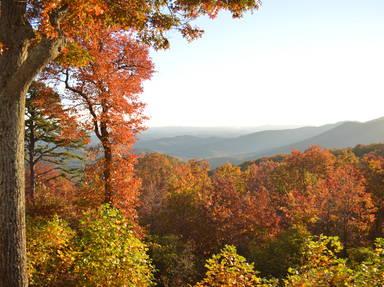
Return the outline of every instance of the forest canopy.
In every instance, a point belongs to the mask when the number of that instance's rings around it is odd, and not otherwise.
[[[136,286],[241,286],[378,286],[384,282],[383,263],[384,258],[383,247],[383,194],[380,187],[383,179],[384,158],[377,152],[377,146],[331,151],[315,146],[303,152],[296,151],[278,158],[267,158],[242,168],[227,164],[212,171],[205,161],[182,161],[159,153],[144,154],[135,160],[133,177],[141,182],[134,194],[137,198],[136,216],[124,214],[124,209],[115,209],[107,205],[100,207],[96,197],[89,197],[84,185],[89,185],[86,181],[73,183],[64,201],[61,194],[53,194],[51,189],[38,185],[36,201],[29,209],[29,224],[34,232],[30,235],[28,252],[42,252],[47,261],[41,262],[39,255],[35,266],[45,266],[41,274],[31,271],[30,276],[37,286],[62,286],[58,284],[75,284],[81,280],[97,280],[89,286],[118,286],[129,285],[130,280],[142,280]],[[103,269],[84,269],[111,260],[111,265],[122,248],[137,245],[124,237],[126,233],[137,240],[139,256],[146,258],[146,266],[129,265],[134,275],[127,277],[116,277],[125,267],[120,263],[114,267],[103,264]],[[65,232],[61,241],[56,243],[41,239],[49,232]],[[52,273],[47,264],[58,264],[63,271]],[[65,258],[57,258],[52,248],[60,248],[65,253]],[[87,267],[80,262],[87,256]],[[56,178],[51,186],[61,185]],[[133,259],[126,254],[128,262]],[[46,229],[53,224],[55,229]],[[103,247],[103,253],[96,253]],[[115,279],[108,283],[110,276]],[[138,264],[137,260],[128,264]],[[368,152],[361,153],[362,148]]]

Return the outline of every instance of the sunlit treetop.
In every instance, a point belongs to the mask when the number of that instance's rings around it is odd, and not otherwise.
[[[220,10],[227,10],[235,17],[241,17],[244,12],[257,9],[261,4],[259,0],[139,0],[79,0],[75,1],[71,0],[34,0],[28,1],[25,7],[27,19],[39,36],[54,37],[63,36],[67,39],[84,38],[94,34],[101,29],[115,27],[113,28],[136,31],[140,39],[156,48],[168,48],[169,44],[165,33],[170,30],[178,30],[186,39],[191,40],[200,36],[203,32],[200,28],[191,26],[191,21],[199,16],[205,15],[214,18]]]

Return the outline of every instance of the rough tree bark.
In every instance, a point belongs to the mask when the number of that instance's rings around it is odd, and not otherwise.
[[[28,155],[29,176],[28,192],[26,194],[27,198],[27,202],[30,201],[30,203],[34,204],[35,192],[35,184],[36,186],[35,179],[35,145],[36,143],[34,129],[34,125],[33,120],[26,126],[31,129],[30,130],[29,138]],[[33,113],[31,116],[33,117]]]
[[[0,287],[16,287],[27,286],[25,228],[24,152],[24,121],[25,95],[31,82],[38,72],[54,58],[58,55],[60,48],[63,44],[63,40],[59,38],[53,40],[43,39],[37,43],[33,42],[34,33],[25,16],[26,8],[26,1],[10,0],[0,0],[0,41],[1,45],[0,58]]]
[[[25,217],[24,194],[24,149],[23,142],[24,100],[22,96],[23,91],[18,90],[11,94],[0,94],[0,196],[0,286],[27,286],[25,254]]]

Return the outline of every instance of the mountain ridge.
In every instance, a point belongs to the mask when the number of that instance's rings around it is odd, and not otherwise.
[[[309,126],[296,128],[258,131],[253,133],[231,137],[201,137],[188,135],[182,136],[163,138],[138,142],[135,147],[137,152],[146,151],[160,152],[186,160],[191,159],[206,159],[215,167],[226,162],[231,162],[235,164],[239,164],[245,161],[254,160],[258,158],[278,154],[289,153],[292,149],[303,150],[312,145],[319,145],[325,148],[341,148],[350,147],[360,144],[368,144],[384,142],[384,116],[367,122],[347,121],[317,126]]]

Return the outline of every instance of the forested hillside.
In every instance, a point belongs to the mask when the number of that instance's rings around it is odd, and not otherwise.
[[[99,183],[86,175],[94,172],[89,162],[84,181],[76,182],[60,177],[44,181],[44,177],[39,177],[34,202],[28,205],[28,254],[31,259],[29,273],[33,286],[77,286],[76,281],[91,285],[120,286],[125,282],[131,282],[132,286],[150,286],[153,282],[160,286],[372,286],[381,286],[384,282],[384,267],[383,241],[378,239],[384,235],[383,207],[384,157],[382,145],[359,146],[352,149],[329,150],[314,146],[303,152],[295,151],[291,153],[247,163],[241,167],[225,164],[212,171],[207,161],[193,160],[186,162],[158,153],[147,154],[136,159],[134,178],[141,182],[136,192],[135,209],[120,207],[120,211],[109,205],[98,207],[102,200],[95,188]],[[124,218],[125,211],[132,215]]]

